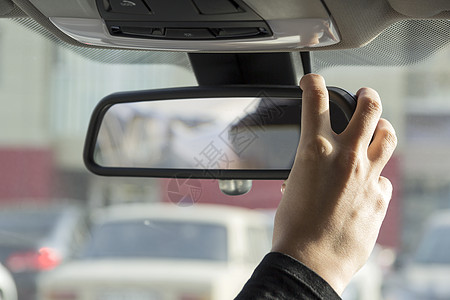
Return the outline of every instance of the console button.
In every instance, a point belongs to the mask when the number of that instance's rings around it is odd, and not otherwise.
[[[111,32],[118,34],[130,35],[132,36],[153,37],[164,37],[165,32],[165,28],[160,28],[138,27],[131,27],[125,26],[121,27],[117,26],[111,26]]]
[[[218,37],[239,37],[250,36],[254,36],[258,35],[262,33],[259,28],[251,27],[247,27],[249,28],[222,28],[218,29],[217,34]]]
[[[214,39],[215,37],[208,29],[204,28],[167,28],[166,31],[166,38],[179,39]]]
[[[121,28],[120,26],[121,32],[121,33],[129,35],[138,35],[147,36],[151,34],[152,32],[152,28],[140,27],[132,27],[122,26]]]
[[[164,28],[153,28],[152,31],[152,36],[164,36],[165,31]]]
[[[151,12],[147,7],[142,0],[109,0],[111,7],[111,12],[127,14],[150,14]]]

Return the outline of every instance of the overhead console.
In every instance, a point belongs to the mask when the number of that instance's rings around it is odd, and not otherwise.
[[[155,39],[186,40],[212,40],[268,37],[273,35],[270,28],[265,21],[243,2],[239,0],[173,0],[169,1],[165,0],[97,0],[97,6],[110,34],[114,36]]]
[[[320,47],[332,45],[340,41],[335,24],[321,0],[151,0],[57,0],[57,8],[48,6],[53,0],[31,0],[40,11],[47,12],[50,21],[64,33],[82,43],[101,46],[144,49],[217,52],[274,51],[288,51],[300,49],[304,47]],[[76,17],[70,10],[79,12]]]

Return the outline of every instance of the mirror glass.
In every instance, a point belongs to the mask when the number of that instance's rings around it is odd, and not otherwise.
[[[242,169],[272,169],[283,170],[291,168],[300,136],[301,99],[258,97],[228,98],[215,98],[158,100],[120,103],[110,106],[104,115],[97,137],[94,154],[94,160],[99,165],[105,167],[175,169],[229,170]]]

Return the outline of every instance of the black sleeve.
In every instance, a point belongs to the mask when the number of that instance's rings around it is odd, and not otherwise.
[[[337,299],[341,299],[337,293],[332,288],[324,279],[297,260],[287,255],[280,253],[272,252],[265,256],[239,294],[235,299],[311,299],[325,299],[330,300]]]

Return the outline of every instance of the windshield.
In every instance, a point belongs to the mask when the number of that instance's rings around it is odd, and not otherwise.
[[[14,232],[31,241],[47,229],[53,217],[48,215],[16,216],[8,213],[8,207],[32,204],[46,209],[55,203],[77,204],[92,211],[121,204],[140,203],[151,205],[162,202],[194,212],[204,206],[213,206],[207,213],[193,213],[197,218],[177,222],[160,217],[156,220],[111,221],[97,226],[83,225],[83,230],[71,229],[56,244],[65,244],[64,249],[45,244],[45,253],[15,253],[12,260],[33,266],[29,281],[21,280],[26,268],[10,272],[16,283],[20,300],[40,294],[45,299],[82,299],[77,293],[87,293],[89,299],[100,299],[99,291],[112,293],[111,299],[144,299],[131,297],[150,291],[160,295],[168,294],[170,299],[210,299],[225,291],[236,293],[250,276],[255,266],[270,249],[270,230],[275,210],[281,198],[280,188],[282,181],[254,181],[251,192],[240,196],[227,196],[220,192],[217,180],[118,178],[95,176],[87,171],[82,160],[83,145],[90,116],[99,100],[113,92],[198,85],[186,53],[140,53],[133,63],[121,64],[113,59],[108,63],[85,58],[82,51],[60,46],[11,20],[0,20],[0,94],[2,106],[0,110],[0,201],[1,205],[0,224],[1,239],[6,241],[5,232]],[[411,258],[420,247],[419,261],[434,262],[445,268],[444,273],[450,277],[448,240],[439,237],[450,235],[437,232],[422,242],[420,238],[427,220],[435,218],[436,212],[450,208],[450,167],[448,156],[450,149],[450,49],[446,47],[424,61],[403,67],[383,66],[324,66],[319,60],[322,53],[318,53],[313,63],[330,86],[338,86],[354,93],[361,87],[368,86],[377,90],[383,101],[383,117],[391,121],[397,133],[399,145],[383,174],[393,182],[394,190],[393,197],[372,258],[353,283],[356,292],[343,299],[368,299],[356,291],[370,290],[372,295],[391,297],[401,287],[413,285],[395,263],[405,256],[407,264],[415,262]],[[158,276],[150,274],[151,270],[132,263],[132,258],[147,259],[162,263],[172,259],[181,265],[175,272],[168,270],[164,264],[157,269]],[[204,275],[205,262],[232,261],[233,268],[219,270],[214,263]],[[71,241],[85,241],[82,259],[72,251]],[[121,281],[114,277],[118,270],[111,270],[104,259],[120,261]],[[189,270],[182,265],[187,260],[203,260]],[[44,270],[33,267],[43,259],[52,267]],[[225,289],[218,278],[233,278]],[[215,225],[214,220],[230,220],[230,225]],[[6,257],[0,262],[6,266],[12,257]],[[111,57],[121,55],[120,49],[110,53]],[[212,286],[221,287],[220,292],[212,292]],[[226,209],[241,209],[228,215]],[[183,144],[176,149],[183,153]],[[442,299],[450,299],[449,294]]]
[[[87,249],[81,257],[86,259],[113,258],[120,258],[189,259],[223,261],[227,261],[227,236],[226,227],[213,224],[189,222],[176,222],[152,220],[137,220],[135,221],[124,221],[107,223],[99,226],[93,230],[93,235],[87,245]]]

